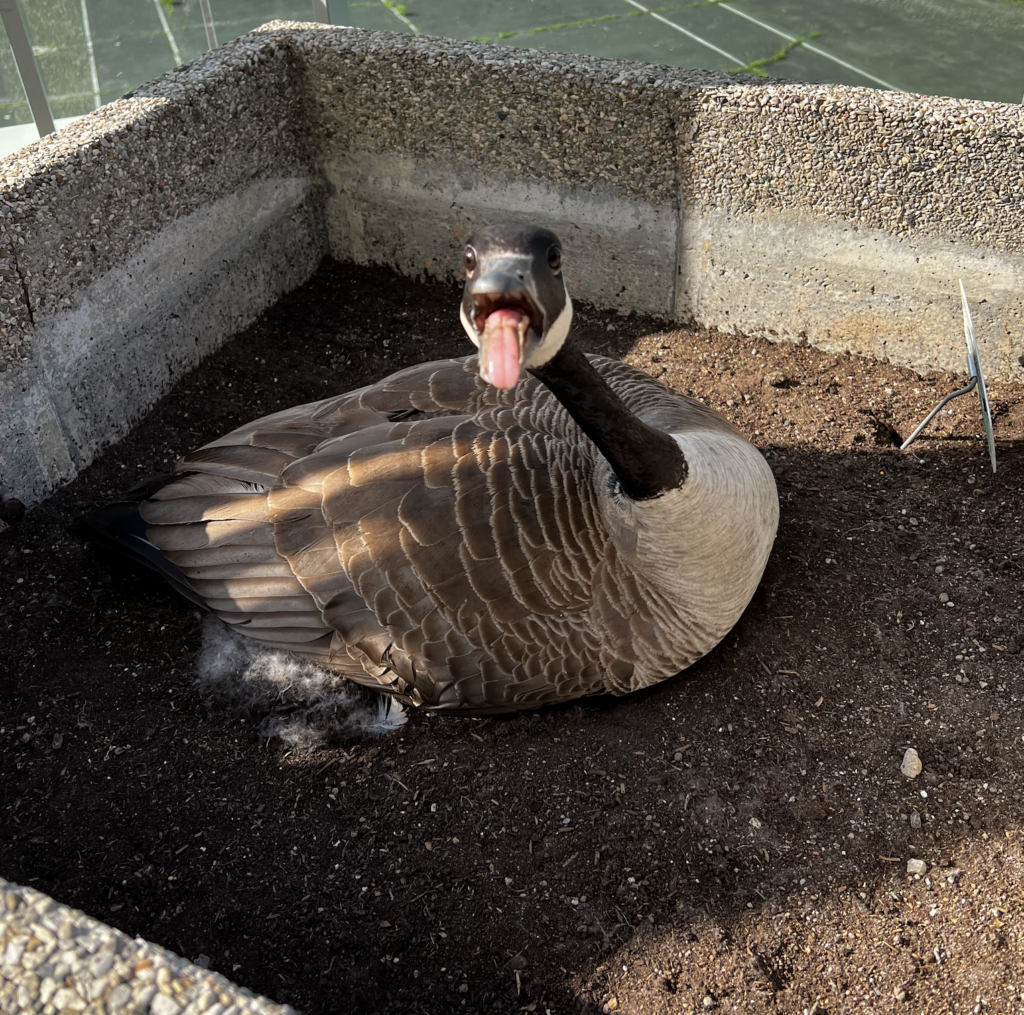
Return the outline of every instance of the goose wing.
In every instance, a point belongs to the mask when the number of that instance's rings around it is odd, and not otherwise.
[[[587,622],[593,575],[607,555],[591,500],[576,489],[577,477],[588,473],[585,451],[566,442],[539,406],[547,398],[544,388],[517,399],[479,383],[474,359],[419,365],[361,390],[259,419],[183,458],[177,467],[184,475],[139,506],[149,537],[216,614],[251,637],[313,657],[351,677],[434,707],[503,710],[576,696],[602,689],[601,639]]]

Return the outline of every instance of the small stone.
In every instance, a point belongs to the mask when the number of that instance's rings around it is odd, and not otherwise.
[[[717,1007],[717,1003],[714,997],[710,995],[706,995],[702,1001],[702,1007],[706,1010],[712,1010]]]
[[[949,602],[950,596],[944,592],[939,594],[939,601],[944,604]]]
[[[788,380],[785,374],[780,371],[774,371],[766,377],[766,381],[771,387],[780,388],[787,386]]]
[[[20,964],[22,956],[30,939],[27,935],[14,937],[7,945],[2,957],[0,964],[8,966],[16,966]]]
[[[908,778],[915,778],[921,773],[923,766],[917,751],[912,748],[908,748],[905,752],[900,768],[901,773]]]
[[[927,864],[922,860],[914,858],[907,861],[907,865],[906,869],[908,874],[919,875],[924,874],[927,870]]]
[[[107,1000],[107,1004],[110,1011],[116,1011],[126,1006],[131,999],[131,991],[129,985],[122,983],[113,988]]]
[[[139,1008],[146,1008],[156,993],[157,989],[154,984],[149,984],[138,989],[134,997],[134,1001]]]
[[[920,813],[915,811],[911,813],[909,822],[912,829],[920,829],[922,825],[922,821]]]
[[[85,1009],[86,1004],[77,994],[74,990],[65,987],[57,991],[53,998],[53,1003],[56,1009],[63,1011],[68,1009],[77,1010]]]
[[[157,994],[152,1000],[150,1011],[153,1015],[178,1015],[181,1009],[177,1002],[169,996],[165,994]]]
[[[208,969],[211,960],[210,957],[203,953],[202,953],[196,957],[193,964],[204,969]]]
[[[48,977],[42,980],[39,990],[39,1001],[42,1006],[46,1006],[57,989],[58,985],[56,980],[50,977]]]
[[[101,953],[96,955],[89,961],[88,968],[90,975],[97,978],[105,976],[110,970],[113,964],[114,958],[110,953]]]

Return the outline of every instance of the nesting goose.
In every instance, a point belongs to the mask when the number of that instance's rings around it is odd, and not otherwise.
[[[361,389],[258,419],[181,459],[171,480],[141,501],[111,505],[89,516],[94,530],[164,574],[179,590],[252,639],[310,658],[355,681],[429,708],[483,713],[523,709],[600,692],[622,694],[653,684],[689,666],[716,645],[740,617],[762,575],[775,535],[779,510],[773,475],[764,459],[725,418],[621,362],[584,354],[569,337],[573,308],[564,282],[560,241],[548,230],[505,226],[480,230],[466,247],[461,320],[480,355],[411,367]]]

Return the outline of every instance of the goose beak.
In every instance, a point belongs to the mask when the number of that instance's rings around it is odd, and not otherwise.
[[[510,305],[490,312],[486,317],[481,335],[479,361],[481,378],[487,383],[501,389],[511,389],[517,384],[520,378],[525,357],[526,338],[530,325],[528,316],[520,310]]]
[[[511,389],[519,382],[530,349],[540,340],[544,330],[544,318],[527,289],[530,265],[527,260],[523,265],[505,265],[486,272],[467,285],[463,303],[464,316],[469,320],[479,351],[479,372],[482,380],[500,389]]]

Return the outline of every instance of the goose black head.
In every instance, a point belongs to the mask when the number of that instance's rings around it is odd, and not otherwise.
[[[471,237],[463,253],[466,279],[460,314],[466,333],[480,351],[480,377],[497,388],[510,389],[519,381],[523,370],[539,367],[548,362],[564,344],[572,320],[572,305],[563,279],[561,245],[554,233],[539,227],[503,225],[482,228]]]

